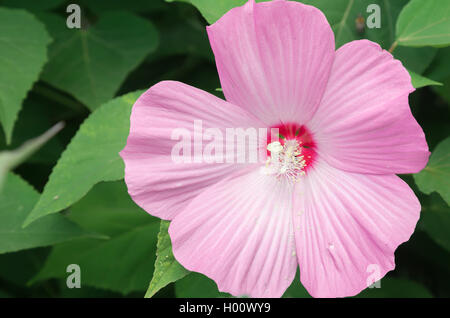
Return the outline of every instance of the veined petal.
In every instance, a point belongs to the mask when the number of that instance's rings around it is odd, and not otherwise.
[[[322,12],[314,7],[291,1],[277,1],[257,3],[251,0],[246,5],[232,9],[219,20],[207,28],[210,41],[215,57],[223,91],[228,101],[244,108],[256,115],[269,126],[283,122],[295,122],[301,125],[310,119],[318,106],[326,86],[334,55],[334,36],[330,26]]]
[[[189,270],[199,272],[213,279],[217,284],[220,291],[228,292],[236,296],[267,297],[280,297],[291,283],[295,275],[297,264],[295,253],[292,219],[292,187],[273,178],[262,174],[258,169],[232,177],[209,188],[197,197],[179,214],[171,222],[169,231],[173,246],[173,252],[176,259]]]
[[[394,59],[390,53],[382,50],[378,44],[365,40],[351,42],[343,46],[337,51],[328,85],[320,106],[308,126],[316,142],[318,154],[334,167],[353,172],[382,174],[401,173],[416,173],[425,167],[429,156],[428,148],[423,131],[412,115],[408,102],[408,94],[414,91],[409,74],[399,61]]]
[[[175,163],[172,157],[172,148],[180,141],[172,138],[172,133],[177,130],[187,132],[191,138],[191,156],[194,157],[194,121],[201,120],[203,131],[209,128],[219,129],[224,137],[226,128],[243,127],[264,127],[244,110],[203,91],[178,82],[165,81],[159,83],[152,87],[139,98],[133,107],[130,125],[130,132],[126,146],[121,154],[125,164],[125,179],[129,193],[135,202],[149,213],[163,219],[170,220],[181,210],[197,195],[207,187],[212,185],[242,167],[233,163],[181,162]],[[208,143],[203,140],[203,146]]]
[[[351,173],[336,169],[321,160],[297,185],[294,194],[294,217],[296,245],[302,283],[313,297],[342,297],[355,295],[382,277],[395,267],[394,254],[396,248],[409,239],[414,230],[420,214],[420,203],[408,185],[395,175],[366,175]]]

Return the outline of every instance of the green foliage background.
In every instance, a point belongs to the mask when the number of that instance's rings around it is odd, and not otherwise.
[[[131,107],[142,91],[162,80],[178,80],[223,97],[205,27],[233,7],[244,4],[247,0],[37,0],[0,0],[0,297],[156,297],[230,297],[219,292],[215,283],[202,275],[186,271],[173,257],[167,231],[168,225],[142,211],[129,199],[123,179],[123,163],[118,154],[125,144],[128,132]],[[390,50],[410,71],[416,91],[410,97],[411,111],[424,129],[432,154],[428,166],[419,174],[402,176],[416,192],[423,206],[420,222],[410,241],[400,246],[396,253],[397,268],[381,280],[381,288],[365,290],[357,297],[450,297],[450,291],[450,83],[450,0],[305,0],[325,13],[335,33],[337,47],[354,39],[367,38]],[[358,30],[356,20],[371,15],[365,10],[370,3],[381,7],[381,28]],[[68,29],[66,8],[69,3],[79,3],[82,13],[82,30]],[[82,289],[68,289],[66,267],[70,264],[80,264]],[[310,297],[297,278],[283,297]],[[63,120],[65,127],[53,126]]]

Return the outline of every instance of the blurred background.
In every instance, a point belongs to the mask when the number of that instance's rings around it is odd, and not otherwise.
[[[214,21],[230,7],[244,4],[243,0],[229,1],[99,0],[68,1],[62,0],[0,0],[0,127],[0,234],[0,297],[144,297],[221,297],[215,283],[202,275],[188,272],[173,260],[165,224],[141,210],[129,199],[123,179],[123,164],[117,154],[123,147],[128,131],[130,107],[142,91],[162,80],[177,80],[202,89],[223,98],[213,56],[204,27]],[[444,45],[413,47],[396,45],[396,19],[408,1],[322,1],[305,1],[314,4],[324,11],[336,34],[337,47],[353,39],[368,38],[388,49],[417,77],[416,90],[410,97],[410,104],[415,117],[424,129],[430,149],[433,153],[439,170],[428,169],[424,174],[401,176],[415,191],[423,206],[421,219],[411,239],[396,251],[396,268],[381,281],[381,287],[363,291],[359,297],[450,297],[450,225],[448,169],[450,124],[450,50]],[[380,4],[381,12],[381,29],[369,29],[366,24],[369,14],[365,8],[372,3]],[[68,18],[74,11],[66,12],[69,4],[77,4],[81,10],[81,28],[68,28]],[[81,269],[81,288],[69,288],[72,271],[66,267],[76,263]],[[296,278],[284,297],[310,297]],[[48,130],[59,122],[64,122],[64,129]]]

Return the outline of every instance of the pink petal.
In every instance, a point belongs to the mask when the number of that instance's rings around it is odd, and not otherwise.
[[[264,127],[241,108],[226,102],[208,93],[181,83],[167,81],[159,83],[152,87],[139,98],[133,108],[131,116],[130,132],[126,146],[121,153],[125,163],[125,180],[127,184],[129,193],[135,202],[149,213],[161,218],[170,220],[194,198],[207,187],[212,185],[239,168],[237,164],[217,163],[174,163],[171,156],[172,149],[178,140],[171,140],[173,129],[185,128],[193,135],[194,120],[202,120],[204,131],[208,128],[219,128],[225,137],[225,128],[238,127]],[[204,141],[204,145],[209,142]]]
[[[373,283],[371,276],[379,274],[379,279],[395,267],[394,252],[398,246],[409,239],[418,221],[421,207],[418,200],[408,185],[395,175],[367,175],[345,172],[332,167],[322,161],[318,163],[296,187],[294,198],[294,219],[297,251],[302,283],[311,295],[317,297],[342,297],[355,295]]]
[[[247,295],[253,297],[280,297],[291,283],[295,275],[297,264],[292,222],[292,188],[255,170],[245,174],[236,175],[232,178],[214,185],[193,200],[182,213],[178,214],[171,223],[169,231],[172,240],[174,256],[186,268],[206,275],[216,282],[220,291],[227,292],[237,296]]]
[[[325,17],[319,9],[296,2],[288,1],[275,1],[256,4],[251,0],[245,5],[231,10],[215,23],[207,28],[210,41],[214,53],[223,91],[228,101],[244,108],[256,115],[269,126],[283,122],[295,122],[301,125],[310,119],[318,106],[326,86],[334,55],[334,35]]]
[[[408,94],[414,91],[409,74],[400,61],[393,59],[391,54],[381,49],[378,44],[365,40],[351,42],[343,46],[337,51],[328,85],[321,104],[308,126],[314,137],[318,152],[327,162],[338,168],[352,172],[386,174],[395,173],[414,173],[420,171],[427,163],[429,152],[423,131],[412,115],[408,102]]]

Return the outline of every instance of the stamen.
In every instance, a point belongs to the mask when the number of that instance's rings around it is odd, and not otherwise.
[[[291,183],[297,182],[301,176],[305,175],[304,169],[306,165],[306,162],[302,153],[302,148],[297,140],[293,139],[294,140],[286,140],[283,146],[279,141],[272,142],[267,146],[267,150],[271,153],[263,170],[264,174],[273,175],[278,179],[284,178]]]

